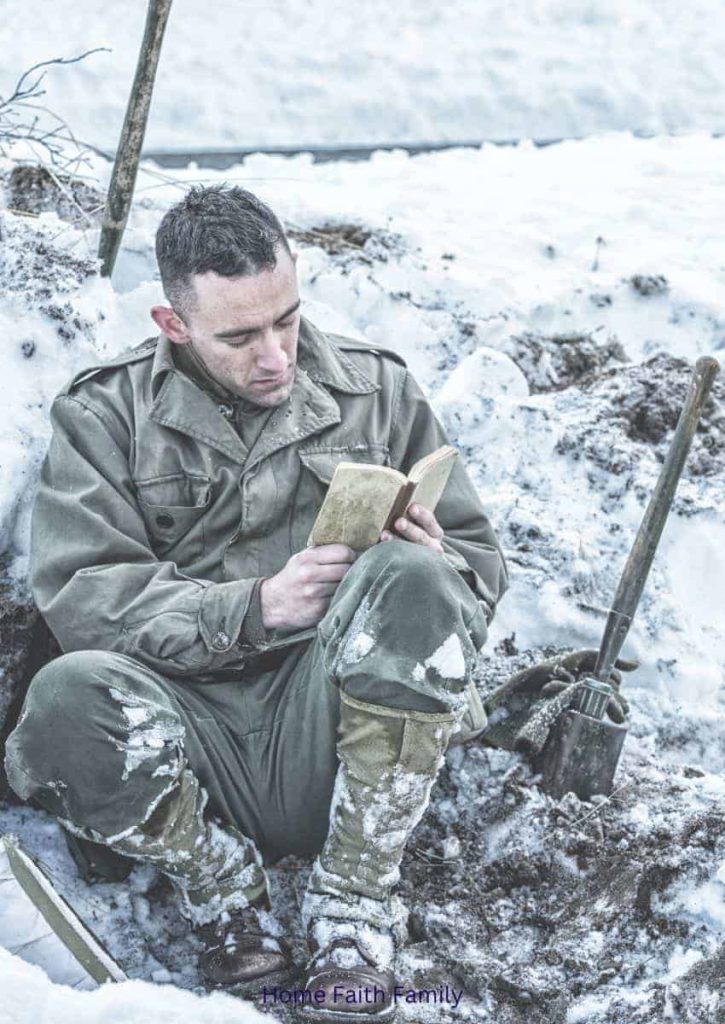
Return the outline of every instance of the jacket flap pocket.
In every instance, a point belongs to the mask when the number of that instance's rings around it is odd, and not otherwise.
[[[209,504],[211,487],[209,477],[201,474],[174,474],[151,479],[134,481],[138,497],[141,504],[148,507],[184,509],[204,508]]]
[[[155,553],[160,556],[165,554],[185,537],[192,537],[191,531],[203,516],[210,502],[211,490],[210,478],[203,475],[176,474],[142,481],[135,481],[139,506]],[[193,542],[185,543],[185,554],[190,559],[201,552],[203,544],[203,531],[197,530]]]
[[[323,483],[329,486],[337,466],[341,462],[357,462],[378,465],[389,465],[389,449],[383,445],[352,445],[347,447],[321,448],[310,450],[299,451],[298,455],[303,464]]]

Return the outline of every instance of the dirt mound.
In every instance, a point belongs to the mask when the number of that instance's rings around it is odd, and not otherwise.
[[[608,369],[598,379],[582,383],[580,398],[573,403],[567,414],[567,428],[557,445],[557,451],[570,454],[575,459],[585,456],[612,473],[635,472],[643,450],[655,449],[658,460],[662,461],[673,430],[676,426],[692,375],[692,367],[685,361],[663,353],[641,364]],[[687,465],[687,474],[693,477],[720,476],[725,468],[725,379],[721,376],[716,379],[699,424]]]
[[[9,174],[6,186],[8,204],[14,211],[35,214],[54,212],[62,219],[81,227],[100,223],[105,200],[103,194],[96,188],[82,180],[35,165],[15,165]]]
[[[614,363],[626,362],[625,350],[615,336],[600,342],[590,333],[579,333],[546,335],[527,332],[520,335],[512,336],[504,349],[519,367],[527,380],[532,394],[561,390],[574,385],[581,385],[600,374]]]
[[[9,297],[17,297],[30,309],[38,309],[54,322],[59,339],[67,343],[80,334],[88,336],[92,333],[92,324],[76,304],[75,294],[84,282],[98,273],[97,260],[74,255],[66,249],[54,244],[51,234],[29,219],[6,213],[0,220],[0,292]],[[32,340],[28,340],[22,353],[29,359],[35,350]]]
[[[306,229],[287,227],[287,237],[300,244],[319,247],[329,254],[342,257],[346,260],[371,265],[377,262],[387,262],[388,258],[403,251],[404,246],[402,237],[394,233],[381,230],[375,230],[362,225],[350,223],[330,223]]]

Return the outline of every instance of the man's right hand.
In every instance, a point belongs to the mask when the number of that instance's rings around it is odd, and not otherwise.
[[[280,572],[264,581],[260,589],[263,623],[266,629],[285,628],[308,628],[317,624],[323,617],[340,582],[357,558],[357,552],[340,543],[307,548],[292,556]]]

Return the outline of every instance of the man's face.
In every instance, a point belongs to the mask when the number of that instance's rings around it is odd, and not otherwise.
[[[213,378],[229,390],[250,402],[263,407],[279,406],[288,398],[294,384],[300,319],[300,303],[295,260],[282,246],[277,251],[277,265],[271,270],[265,270],[255,275],[229,278],[210,272],[192,277],[193,299],[183,321],[170,310],[171,318],[158,315],[166,307],[156,307],[152,312],[154,319],[175,344],[191,344]]]

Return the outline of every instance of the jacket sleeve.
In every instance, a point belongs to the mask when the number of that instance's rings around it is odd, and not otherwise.
[[[476,491],[459,456],[455,463],[443,495],[435,511],[436,517],[444,532],[443,544],[445,555],[450,564],[460,572],[483,604],[487,622],[492,620],[498,602],[508,587],[508,574],[501,548]],[[407,474],[417,460],[449,442],[443,429],[418,385],[408,371],[404,371],[395,405],[391,435],[391,465]]]
[[[103,649],[131,655],[157,671],[175,674],[200,674],[241,661],[242,651],[237,642],[256,581],[243,579],[219,583],[186,577],[173,562],[159,560],[151,549],[133,487],[123,440],[103,412],[72,394],[58,397],[52,409],[53,436],[42,470],[32,518],[31,549],[31,583],[38,607],[64,650]]]

